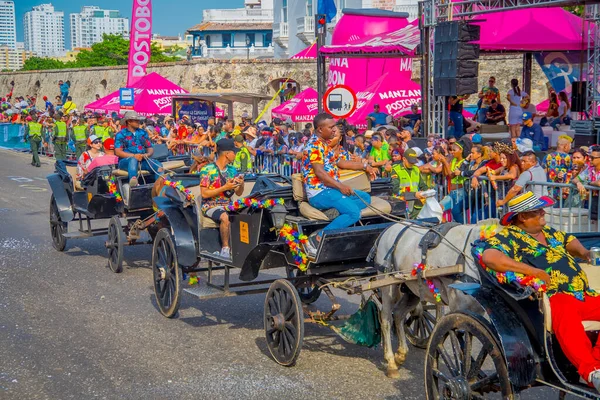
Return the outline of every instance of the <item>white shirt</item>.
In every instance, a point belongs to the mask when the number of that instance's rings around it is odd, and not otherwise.
[[[567,104],[566,102],[561,100],[559,105],[558,108],[558,112],[560,118],[564,113],[568,112],[567,108]],[[566,114],[565,115],[566,117]]]

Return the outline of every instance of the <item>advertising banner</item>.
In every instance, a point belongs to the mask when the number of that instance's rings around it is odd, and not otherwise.
[[[546,52],[534,53],[535,58],[544,73],[548,79],[553,89],[558,93],[561,91],[571,92],[571,88],[572,82],[580,80],[580,74],[581,52],[556,51],[558,52]],[[584,56],[583,66],[586,67],[586,61]]]
[[[128,68],[127,87],[132,87],[135,82],[146,75],[146,67],[150,60],[151,54],[152,24],[152,9],[151,0],[133,0],[133,5],[130,34],[130,44]]]
[[[179,121],[184,115],[188,115],[193,123],[200,123],[206,130],[208,126],[208,119],[215,116],[215,108],[214,103],[200,100],[183,100],[175,99],[175,120]]]

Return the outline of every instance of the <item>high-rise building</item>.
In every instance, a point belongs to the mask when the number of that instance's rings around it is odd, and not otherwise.
[[[118,10],[103,10],[96,6],[83,6],[80,13],[70,14],[71,44],[72,48],[86,48],[95,43],[101,42],[104,34],[116,34],[125,36],[129,36],[129,18],[122,18]]]
[[[15,9],[14,2],[12,1],[0,0],[0,45],[4,45],[15,50],[16,46],[16,32]]]
[[[23,19],[24,27],[24,33],[25,49],[34,52],[40,57],[59,56],[65,53],[65,46],[64,12],[55,10],[52,4],[43,4],[38,6],[34,6],[31,11],[26,12]]]
[[[24,42],[16,42],[16,47],[12,48],[5,44],[0,44],[0,70],[5,70],[12,71],[21,69],[26,60],[36,55],[34,52],[24,50]]]

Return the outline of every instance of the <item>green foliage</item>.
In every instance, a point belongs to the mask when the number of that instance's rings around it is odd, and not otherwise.
[[[582,17],[584,16],[585,6],[583,5],[578,5],[574,6],[565,6],[564,9],[580,17]]]
[[[129,50],[130,42],[119,35],[103,35],[103,41],[92,45],[91,50],[83,50],[77,54],[76,60],[72,62],[64,63],[56,59],[33,57],[26,61],[23,70],[42,70],[53,69],[76,68],[83,68],[103,66],[112,66],[127,65],[129,56]],[[151,58],[150,62],[155,63],[177,61],[179,58],[166,55],[158,46],[152,43],[151,52]]]

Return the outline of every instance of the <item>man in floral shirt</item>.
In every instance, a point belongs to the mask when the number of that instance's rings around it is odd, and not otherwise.
[[[556,151],[546,155],[543,164],[545,170],[549,181],[556,183],[570,183],[570,174],[572,167],[572,161],[569,152],[571,148],[571,143],[573,139],[566,135],[561,135],[557,142],[557,147]],[[558,201],[561,193],[561,188],[553,188],[553,196],[554,200]],[[568,192],[563,194],[568,195]]]
[[[600,187],[600,145],[595,145],[590,147],[590,165],[582,170],[577,177],[575,181],[582,198],[585,198],[586,192],[585,185]],[[598,206],[599,190],[591,190],[591,198],[590,207],[592,218],[598,221]]]
[[[240,150],[235,145],[233,140],[225,138],[217,141],[217,158],[215,162],[207,165],[200,170],[200,186],[202,198],[202,212],[204,216],[213,220],[219,225],[222,250],[221,248],[220,256],[227,259],[231,258],[231,253],[229,245],[230,221],[225,206],[230,203],[230,199],[234,193],[239,196],[243,193],[244,187],[244,180],[243,175],[238,175],[237,170],[231,165],[235,160],[236,153]]]
[[[502,284],[518,282],[522,285],[535,286],[534,279],[544,283],[551,306],[552,328],[564,353],[576,368],[583,379],[592,384],[600,391],[600,341],[593,347],[584,329],[582,321],[600,321],[600,298],[596,292],[589,287],[587,276],[575,259],[575,257],[590,261],[590,252],[573,236],[554,229],[546,225],[544,208],[552,206],[554,202],[551,198],[543,196],[538,198],[533,192],[526,192],[511,200],[508,204],[509,212],[502,217],[501,223],[507,227],[492,238],[475,243],[474,254],[484,268]]]
[[[162,172],[162,164],[150,158],[154,151],[153,147],[147,132],[140,128],[140,121],[144,119],[133,111],[127,111],[122,119],[125,124],[125,128],[118,132],[115,138],[115,155],[119,157],[119,168],[128,172],[130,188],[138,185],[138,181],[137,177],[139,169],[154,173],[158,178],[159,172]]]
[[[303,165],[302,172],[305,189],[310,205],[320,210],[335,208],[340,215],[321,231],[310,236],[307,248],[309,255],[314,256],[316,252],[323,233],[329,230],[346,228],[356,223],[360,218],[360,213],[370,202],[370,195],[364,192],[353,189],[340,181],[338,168],[354,170],[363,170],[374,177],[374,169],[366,162],[357,162],[337,157],[333,149],[330,145],[330,140],[335,136],[337,129],[336,122],[330,114],[322,113],[315,116],[314,123],[315,131],[308,141],[304,149],[302,161]]]

